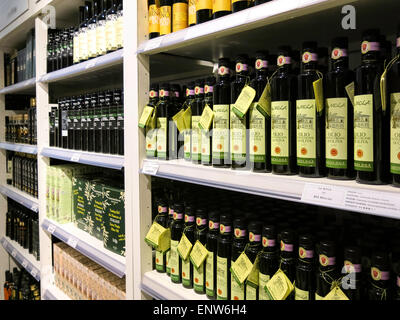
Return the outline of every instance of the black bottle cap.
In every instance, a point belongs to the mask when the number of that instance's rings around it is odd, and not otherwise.
[[[332,46],[332,50],[336,48],[345,49],[349,48],[348,47],[348,38],[346,37],[337,37],[333,39],[331,44]]]
[[[247,229],[247,219],[243,217],[237,217],[235,214],[235,218],[233,222],[233,226],[235,229],[238,228],[244,230],[242,229]]]
[[[208,217],[207,212],[205,208],[198,208],[196,211],[196,217],[205,218],[207,218]]]
[[[364,41],[375,42],[379,42],[380,40],[380,30],[376,28],[377,29],[370,29],[363,31],[362,36],[362,40]]]
[[[227,213],[224,213],[220,215],[220,224],[225,225],[232,225],[232,218],[231,214]]]
[[[268,224],[266,225],[264,225],[262,231],[262,236],[265,237],[269,239],[276,239],[277,234],[276,233],[276,229],[274,225]]]
[[[389,259],[387,253],[383,252],[377,252],[372,255],[371,263],[371,267],[373,267],[377,268],[382,271],[386,271],[389,270]]]
[[[164,90],[169,91],[170,89],[170,84],[168,83],[164,83],[162,84],[161,84],[159,88],[160,90]]]
[[[280,233],[280,237],[282,241],[286,244],[293,244],[295,239],[295,235],[293,231],[294,230],[289,229],[285,229]]]
[[[204,83],[205,83],[204,79],[197,79],[195,82],[195,86],[202,87],[204,87]]]
[[[195,214],[193,209],[191,205],[186,205],[185,208],[185,214],[190,216],[194,216]]]
[[[243,63],[247,64],[249,60],[249,56],[246,54],[239,54],[235,59],[235,63]]]
[[[223,66],[229,68],[230,66],[230,59],[228,58],[220,58],[218,61],[218,65],[219,67]]]
[[[182,203],[175,203],[173,206],[174,212],[180,213],[183,214],[184,208]]]
[[[217,210],[211,210],[209,213],[209,220],[213,221],[214,222],[219,222],[220,218],[220,212]]]
[[[336,254],[336,249],[335,242],[328,240],[322,240],[320,243],[319,250],[319,254],[321,254],[325,255],[329,257],[334,257]]]
[[[310,234],[303,234],[299,236],[299,246],[302,247],[307,250],[312,250],[314,247],[314,240],[312,235]]]
[[[302,48],[303,53],[306,52],[317,53],[317,42],[313,41],[306,41],[308,42],[304,42]]]
[[[353,264],[360,264],[361,262],[361,251],[358,247],[354,246],[349,246],[345,248],[344,253],[344,260],[347,261],[351,262]]]
[[[268,60],[269,54],[269,53],[266,49],[265,51],[263,50],[259,50],[261,51],[257,51],[255,55],[255,59],[257,59]]]
[[[210,77],[209,76],[206,80],[205,84],[211,86],[215,84],[216,80],[214,76]]]

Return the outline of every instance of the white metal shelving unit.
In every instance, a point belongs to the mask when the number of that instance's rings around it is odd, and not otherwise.
[[[0,193],[10,198],[29,209],[35,212],[38,212],[39,208],[38,209],[39,204],[39,200],[26,193],[9,185],[0,185]]]

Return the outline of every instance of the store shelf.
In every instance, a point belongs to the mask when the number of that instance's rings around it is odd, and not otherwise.
[[[72,223],[62,225],[45,218],[41,226],[43,229],[81,253],[91,259],[111,272],[122,278],[125,274],[125,268],[126,258],[116,254],[108,250],[103,247],[103,242],[93,237],[87,233],[79,229]]]
[[[362,185],[352,181],[340,181],[323,178],[313,179],[296,176],[281,176],[265,173],[255,173],[248,171],[216,168],[193,164],[184,160],[159,161],[145,159],[143,163],[141,173],[158,177],[224,189],[280,199],[317,205],[339,209],[375,215],[400,219],[400,190],[391,186],[378,186]]]
[[[170,278],[164,273],[160,273],[155,270],[147,272],[143,275],[141,287],[143,292],[147,293],[149,295],[158,300],[208,300],[206,294],[202,295],[195,293],[193,289],[187,289],[182,286],[182,284],[178,284],[172,283]]]
[[[39,81],[43,83],[52,83],[64,80],[71,79],[75,79],[85,74],[100,71],[104,72],[107,69],[118,65],[122,65],[123,61],[123,49],[117,51],[80,63],[66,68],[49,73],[39,78]]]
[[[64,292],[54,285],[50,285],[46,290],[42,299],[43,300],[49,300],[53,301],[57,300],[62,301],[71,300],[71,298],[67,295]]]
[[[35,94],[36,78],[32,78],[27,80],[26,80],[10,86],[8,86],[2,89],[0,89],[0,94]]]
[[[104,154],[84,152],[73,150],[57,148],[43,148],[40,155],[47,157],[67,161],[89,165],[107,168],[113,169],[120,170],[124,167],[124,157],[122,156]]]
[[[17,262],[21,264],[24,269],[28,272],[38,281],[40,281],[40,261],[37,261],[33,255],[29,253],[29,250],[23,248],[16,242],[12,240],[7,237],[3,237],[0,241],[3,247]]]
[[[14,143],[4,142],[0,142],[0,149],[8,150],[10,151],[21,152],[29,154],[33,154],[36,155],[37,153],[37,146],[35,145],[30,145]]]
[[[7,185],[0,185],[0,193],[10,198],[29,209],[35,212],[39,212],[39,200],[22,191],[11,186]]]

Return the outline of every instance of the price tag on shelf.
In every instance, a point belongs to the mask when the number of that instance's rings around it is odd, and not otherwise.
[[[80,160],[80,156],[82,156],[78,153],[76,153],[72,155],[71,160],[73,162],[78,162]]]
[[[25,258],[22,263],[22,267],[25,269],[27,268],[28,262]]]
[[[37,204],[33,204],[31,207],[31,209],[32,211],[37,212],[38,208],[38,205]]]
[[[302,197],[302,201],[307,203],[314,204],[326,205],[330,205],[334,207],[342,207],[344,203],[345,194],[345,190],[342,188],[330,185],[317,184],[311,183],[307,183],[304,187]]]
[[[11,255],[15,258],[17,254],[17,253],[16,249],[13,249]]]
[[[4,237],[1,241],[1,242],[4,248],[6,246],[6,242],[7,243],[5,238]]]
[[[77,245],[78,241],[76,238],[72,237],[70,237],[67,242],[67,244],[71,247],[75,249]]]
[[[142,172],[147,175],[156,175],[158,171],[159,167],[159,165],[157,164],[145,162],[143,166]]]
[[[47,229],[47,231],[51,234],[53,234],[55,232],[56,228],[56,226],[55,226],[51,224],[50,224]]]
[[[32,269],[31,272],[30,272],[33,277],[36,278],[37,274],[38,273],[36,269]]]

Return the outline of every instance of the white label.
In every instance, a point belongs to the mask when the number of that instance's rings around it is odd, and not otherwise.
[[[150,175],[156,175],[158,171],[159,167],[159,165],[157,164],[148,163],[144,163],[143,170],[141,171],[145,174]]]
[[[343,206],[345,194],[345,190],[329,185],[325,185],[313,184],[307,183],[304,188],[302,196],[302,201],[307,202],[313,204],[319,204],[337,206]]]
[[[25,270],[27,268],[28,262],[28,261],[24,259],[22,263],[22,266]]]
[[[77,153],[76,153],[72,155],[71,160],[73,162],[78,162],[80,158],[81,155]]]
[[[67,244],[71,247],[75,249],[77,245],[78,241],[76,238],[72,237],[70,237],[67,242]]]
[[[51,225],[48,226],[47,231],[51,234],[53,234],[55,232],[56,228],[56,226],[55,226],[51,224]]]
[[[15,258],[17,254],[17,253],[16,249],[13,249],[11,255]]]

